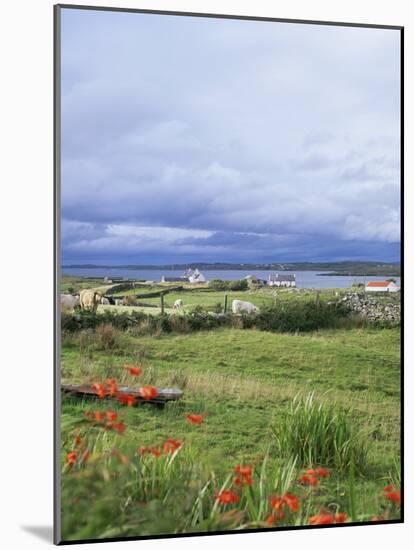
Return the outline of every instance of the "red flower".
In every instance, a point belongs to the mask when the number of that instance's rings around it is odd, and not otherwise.
[[[388,491],[390,492],[386,492],[384,496],[385,496],[386,499],[394,503],[395,505],[400,506],[401,500],[401,498],[400,491]]]
[[[317,486],[315,485],[317,485],[319,481],[317,477],[312,476],[305,474],[304,474],[300,477],[300,481],[305,485]]]
[[[281,510],[283,506],[284,502],[282,497],[272,497],[270,503],[271,503],[271,507],[275,510]]]
[[[322,467],[317,467],[315,471],[316,475],[323,478],[327,478],[329,475],[329,471],[326,469]]]
[[[111,422],[116,420],[118,415],[117,414],[116,412],[112,411],[108,411],[107,410],[106,415],[109,421],[111,421]]]
[[[251,485],[253,481],[251,477],[253,469],[254,468],[250,465],[244,466],[239,465],[235,467],[234,471],[235,471],[237,475],[233,478],[233,483],[236,485],[243,485],[241,484]]]
[[[283,509],[286,505],[290,510],[292,512],[296,512],[299,508],[299,501],[297,497],[290,493],[286,493],[286,494],[280,497],[272,497],[270,503],[272,508],[278,512],[282,512]]]
[[[290,493],[286,493],[283,498],[285,504],[289,507],[292,512],[294,512],[298,511],[299,507],[299,501],[297,497]]]
[[[189,422],[193,424],[201,424],[204,420],[204,416],[202,415],[194,414],[190,414],[186,417]]]
[[[216,499],[220,504],[225,505],[232,503],[236,503],[239,502],[240,498],[237,494],[229,490],[223,490],[217,495]]]
[[[124,422],[114,423],[112,425],[113,429],[114,429],[117,431],[121,434],[123,434],[126,428],[126,427]]]
[[[383,490],[385,491],[383,492],[391,492],[395,490],[395,489],[394,485],[388,485],[386,486],[385,486]]]
[[[106,388],[104,384],[98,384],[96,383],[91,385],[92,389],[95,389],[98,396],[102,399],[106,396]]]
[[[139,376],[142,374],[142,370],[140,367],[136,367],[132,365],[126,364],[123,368],[127,369],[130,375],[135,376]]]
[[[157,458],[161,456],[161,451],[156,447],[152,447],[150,450],[153,456]]]
[[[107,383],[109,387],[109,395],[114,397],[115,396],[118,394],[118,388],[116,380],[113,378],[107,380]]]
[[[250,465],[243,466],[239,465],[235,467],[234,471],[242,476],[250,476],[252,475],[253,467]]]
[[[309,518],[309,524],[312,525],[318,525],[333,524],[334,522],[334,516],[330,514],[322,514],[320,515],[316,515]]]
[[[74,443],[76,447],[77,446],[81,445],[82,441],[81,437],[78,435],[76,435],[74,439]]]
[[[179,441],[169,438],[164,444],[163,448],[165,453],[172,453],[176,450],[180,448],[183,444]]]
[[[266,522],[269,526],[272,526],[276,521],[284,519],[285,516],[282,510],[276,514],[272,514],[267,517]]]
[[[142,386],[139,391],[141,395],[144,400],[149,400],[155,398],[158,394],[158,392],[156,388],[152,386]]]
[[[347,519],[346,514],[342,512],[335,516],[335,523],[345,523]]]
[[[70,468],[73,464],[75,464],[77,457],[78,454],[76,450],[73,451],[68,453],[67,456],[67,463]]]
[[[118,397],[119,402],[124,405],[131,406],[135,405],[136,401],[136,397],[134,395],[125,393],[121,393]]]
[[[347,519],[345,513],[340,513],[336,515],[324,513],[323,514],[317,515],[310,517],[309,522],[310,525],[323,525],[339,523],[344,523]]]

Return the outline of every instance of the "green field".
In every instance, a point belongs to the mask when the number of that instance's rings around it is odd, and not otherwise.
[[[151,534],[163,532],[239,528],[243,521],[227,524],[214,506],[214,495],[201,495],[202,480],[209,479],[210,487],[222,484],[235,465],[249,463],[262,473],[264,461],[267,469],[280,472],[294,457],[282,456],[276,445],[273,429],[287,422],[292,402],[297,395],[305,396],[314,391],[315,400],[344,413],[356,433],[361,431],[368,448],[366,463],[363,469],[350,478],[350,472],[332,469],[323,489],[312,494],[307,514],[286,520],[287,524],[306,522],[310,514],[322,508],[344,511],[356,521],[365,521],[380,513],[384,506],[383,488],[388,482],[398,483],[400,404],[400,334],[398,329],[365,329],[327,330],[303,334],[281,334],[248,330],[226,329],[180,335],[138,336],[130,332],[119,333],[113,350],[104,350],[95,333],[88,331],[64,336],[62,350],[62,383],[99,382],[115,377],[119,384],[137,385],[137,381],[121,368],[125,363],[139,364],[144,369],[138,384],[183,388],[184,395],[181,401],[169,404],[162,410],[146,405],[131,408],[112,403],[109,407],[118,413],[127,426],[123,435],[84,426],[84,412],[90,410],[108,410],[108,404],[100,401],[81,401],[65,396],[62,405],[63,447],[62,466],[71,447],[74,430],[93,441],[93,456],[100,456],[115,447],[131,460],[127,476],[112,463],[117,476],[125,475],[128,488],[137,474],[136,449],[142,446],[157,446],[168,438],[175,438],[184,444],[175,459],[175,468],[191,467],[191,477],[184,496],[171,477],[170,487],[162,498],[164,503],[176,502],[176,511],[167,513],[164,505],[162,522],[157,508],[163,488],[157,485],[170,474],[152,469],[152,493],[125,493],[113,479],[105,484],[105,469],[100,470],[97,463],[63,474],[63,522],[64,538]],[[189,306],[214,304],[224,293],[201,292],[186,293],[184,303]],[[264,511],[261,503],[256,512],[246,495],[246,511],[251,525],[263,527]],[[274,298],[269,292],[257,291],[253,293],[234,293],[234,297],[240,297],[258,304]],[[305,466],[297,464],[290,474],[289,490],[300,495],[302,488],[296,480]],[[190,513],[185,505],[193,491],[194,502],[203,502],[203,513],[194,516],[194,504]],[[184,418],[193,413],[206,415],[202,426],[192,426]],[[279,293],[289,299],[300,299],[301,293]],[[167,305],[182,296],[177,292],[166,297]],[[264,502],[253,490],[262,477],[249,488],[257,502]],[[181,518],[186,514],[193,519],[188,524]],[[325,299],[333,295],[334,291],[324,292]],[[184,478],[187,474],[181,470],[176,476]],[[74,508],[73,498],[83,504]],[[141,506],[139,514],[131,503]]]

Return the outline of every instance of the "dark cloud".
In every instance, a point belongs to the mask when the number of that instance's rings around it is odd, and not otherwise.
[[[64,260],[101,258],[105,261],[164,262],[162,258],[213,261],[367,258],[398,260],[399,234],[399,39],[397,31],[370,29],[324,27],[88,11],[62,10],[62,249]]]

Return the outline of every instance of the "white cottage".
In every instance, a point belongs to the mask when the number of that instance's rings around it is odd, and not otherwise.
[[[275,274],[277,275],[271,274],[273,275],[269,275],[267,284],[269,285],[267,286],[288,287],[296,287],[296,278],[295,274]]]
[[[189,282],[192,284],[198,283],[202,283],[206,282],[206,279],[204,275],[196,268],[195,270],[190,269],[186,272],[185,276],[188,277]]]

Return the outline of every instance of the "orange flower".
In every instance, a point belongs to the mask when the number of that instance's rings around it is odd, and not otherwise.
[[[109,387],[109,395],[114,397],[115,396],[118,394],[118,388],[116,380],[113,378],[107,380],[107,384]]]
[[[108,411],[107,410],[106,415],[109,421],[115,421],[117,418],[117,413],[113,411]]]
[[[126,427],[124,422],[114,423],[112,425],[113,429],[114,429],[117,431],[121,434],[123,434],[126,428]]]
[[[297,497],[290,493],[286,493],[283,497],[284,502],[289,508],[292,512],[294,512],[298,511],[299,507],[299,501]]]
[[[334,515],[328,514],[319,514],[321,515],[316,515],[309,518],[309,524],[312,525],[320,525],[333,524],[334,522]]]
[[[164,444],[163,448],[165,453],[172,453],[176,450],[180,448],[183,444],[179,441],[169,438]]]
[[[150,452],[150,449],[147,447],[146,447],[143,446],[138,449],[139,454],[144,455]]]
[[[316,475],[323,478],[327,478],[329,475],[329,471],[326,469],[322,467],[317,467],[315,471]]]
[[[193,424],[201,424],[204,420],[204,416],[202,415],[195,414],[191,414],[186,417],[189,422]]]
[[[237,494],[229,490],[223,490],[217,495],[216,499],[220,504],[225,505],[232,503],[236,503],[239,502],[240,498]]]
[[[250,476],[252,475],[253,467],[250,465],[243,466],[239,465],[235,467],[234,471],[242,476]]]
[[[136,397],[135,396],[131,394],[121,393],[118,397],[119,402],[124,405],[131,406],[135,405],[136,401]]]
[[[95,389],[98,396],[102,399],[106,396],[106,389],[105,384],[100,384],[96,383],[91,385],[92,389]]]
[[[346,514],[342,512],[335,516],[335,523],[345,523],[347,519]]]
[[[140,367],[136,367],[133,365],[126,364],[123,368],[127,369],[130,375],[135,376],[139,376],[142,374],[142,370]]]
[[[286,494],[280,497],[276,496],[277,497],[272,497],[270,503],[272,508],[278,512],[282,512],[283,508],[286,506],[293,512],[298,511],[299,507],[299,502],[298,498],[294,495],[290,493],[286,493]]]
[[[385,491],[383,492],[391,492],[395,490],[395,486],[393,485],[388,485],[386,486],[385,486],[383,490]]]
[[[317,485],[319,481],[317,477],[312,476],[305,474],[304,474],[300,477],[300,481],[305,485],[317,486],[315,485]]]
[[[233,478],[233,483],[236,485],[244,485],[242,484],[251,485],[253,482],[251,476],[253,469],[254,468],[250,465],[244,466],[239,465],[235,467],[234,471],[235,471],[237,475]]]
[[[284,519],[285,516],[283,511],[281,511],[276,514],[272,514],[267,517],[266,522],[269,526],[272,526],[276,521]]]
[[[95,414],[94,415],[95,421],[99,423],[104,421],[105,417],[105,415],[101,412],[97,411],[93,413]]]
[[[153,456],[157,458],[161,456],[161,451],[156,447],[152,447],[150,450]]]
[[[158,392],[156,388],[152,386],[142,386],[139,391],[144,400],[149,400],[155,398],[158,394]]]
[[[75,464],[77,457],[78,454],[76,450],[73,451],[68,453],[67,456],[67,463],[70,468],[73,464]]]
[[[310,517],[309,522],[310,525],[325,525],[338,523],[342,523],[346,522],[346,513],[340,513],[336,515],[324,513],[321,514]]]
[[[275,510],[281,510],[283,506],[284,502],[282,497],[272,497],[270,503],[271,503],[271,507]]]
[[[384,496],[385,496],[386,499],[394,503],[395,505],[400,506],[401,500],[401,498],[400,491],[388,491],[390,492],[386,492]]]
[[[76,446],[80,446],[82,442],[82,440],[80,436],[78,435],[76,435],[74,439],[74,445]]]

